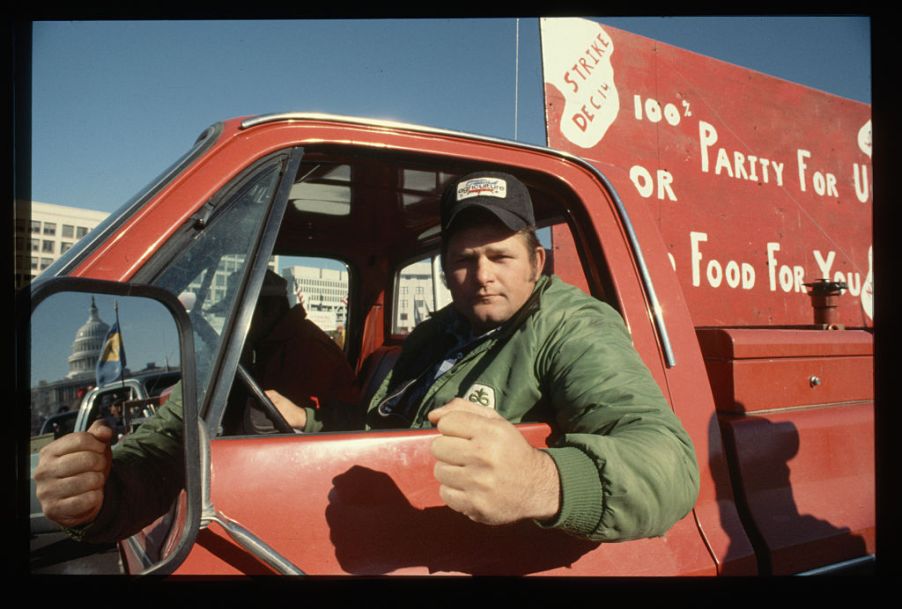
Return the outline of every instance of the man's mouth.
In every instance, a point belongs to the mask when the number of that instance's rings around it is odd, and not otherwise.
[[[475,302],[490,302],[494,299],[500,298],[500,294],[480,294],[475,297]]]

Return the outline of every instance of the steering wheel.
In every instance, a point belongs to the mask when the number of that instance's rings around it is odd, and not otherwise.
[[[264,414],[272,423],[279,432],[291,434],[295,433],[294,429],[287,421],[269,397],[262,390],[243,365],[240,362],[237,369],[238,377],[249,391],[263,407]],[[259,423],[255,421],[255,426],[259,426]]]
[[[278,432],[292,434],[296,432],[282,415],[270,398],[266,395],[243,365],[239,362],[237,370],[237,376],[256,400],[262,405],[263,413]],[[214,352],[219,342],[219,335],[204,317],[198,312],[189,313],[192,325],[203,342]]]

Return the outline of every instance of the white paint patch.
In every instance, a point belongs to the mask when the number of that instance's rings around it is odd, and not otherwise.
[[[860,150],[870,158],[872,158],[872,129],[871,120],[869,119],[860,129],[858,133],[858,143]]]
[[[600,142],[617,117],[620,106],[619,96],[614,80],[614,72],[611,60],[614,49],[613,41],[599,24],[586,19],[570,18],[542,18],[541,24],[543,64],[546,80],[564,95],[565,101],[559,128],[563,136],[572,143],[587,150]]]
[[[860,296],[862,307],[869,319],[873,320],[873,305],[874,287],[872,267],[872,247],[869,247],[868,254],[868,272],[861,290]]]

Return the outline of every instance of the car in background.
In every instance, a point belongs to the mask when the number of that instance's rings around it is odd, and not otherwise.
[[[52,433],[55,439],[74,431],[78,411],[67,411],[55,414],[48,417],[42,422],[39,435],[51,434]]]

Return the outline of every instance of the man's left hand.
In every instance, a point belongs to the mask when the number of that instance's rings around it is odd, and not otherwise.
[[[546,520],[555,516],[559,509],[560,483],[556,466],[548,454],[531,446],[515,426],[493,410],[459,398],[455,399],[429,413],[428,418],[441,434],[432,444],[431,450],[437,461],[433,472],[441,485],[439,494],[449,507],[480,523],[499,525],[526,519]]]

